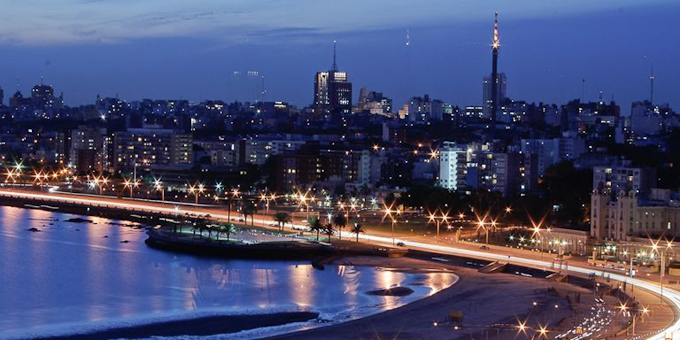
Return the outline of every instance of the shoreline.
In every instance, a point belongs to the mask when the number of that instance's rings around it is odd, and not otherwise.
[[[280,312],[282,313],[209,316],[187,319],[155,322],[128,327],[119,327],[84,333],[77,333],[69,335],[58,335],[33,338],[31,339],[48,340],[66,339],[77,340],[100,340],[124,338],[128,339],[143,338],[158,336],[202,336],[228,334],[265,327],[272,327],[285,325],[298,322],[307,322],[318,318],[320,313],[312,312]]]
[[[513,275],[481,275],[476,272],[478,268],[491,261],[455,256],[443,256],[439,254],[422,251],[417,251],[406,258],[394,259],[383,257],[370,257],[363,256],[363,260],[357,261],[349,254],[334,259],[328,264],[342,264],[386,267],[395,267],[404,269],[427,268],[444,268],[451,269],[455,274],[464,273],[458,283],[440,291],[436,294],[414,301],[403,306],[364,317],[326,325],[309,330],[293,332],[269,337],[273,339],[316,339],[320,336],[330,339],[372,338],[380,333],[380,337],[391,337],[401,333],[400,339],[431,337],[438,337],[443,336],[433,324],[440,320],[445,319],[445,311],[455,305],[455,301],[451,301],[452,294],[461,300],[484,298],[467,307],[472,309],[492,298],[490,292],[497,294],[497,291],[479,291],[478,287],[495,281],[504,285],[513,282],[522,282],[530,288],[535,289],[561,285],[573,286],[573,284],[550,282],[535,278],[544,277],[553,272],[517,265],[512,267],[525,268],[529,271],[545,273],[530,278]],[[406,336],[400,330],[405,326],[390,320],[404,318],[408,321],[415,309],[421,319],[425,315],[430,315],[430,321],[422,322],[418,329],[414,331],[415,336]],[[421,261],[421,266],[385,265],[384,263],[394,261]],[[101,212],[95,214],[86,207],[78,207],[77,212],[63,211],[71,214],[102,216]],[[191,328],[196,325],[181,325],[182,321],[170,321],[166,323],[177,327],[176,331],[186,331],[183,327]],[[467,291],[463,295],[451,293],[453,286],[462,287],[461,283],[467,283],[469,287],[464,287]],[[452,262],[441,262],[432,260],[432,256],[453,258]],[[507,317],[488,321],[490,322],[512,322],[517,320]],[[21,204],[8,204],[4,202],[0,204],[26,209],[31,209]],[[374,329],[373,333],[356,333],[360,328],[367,329]],[[124,217],[109,217],[140,222],[149,222],[132,219],[128,215]],[[506,295],[497,296],[498,299],[506,299],[509,292],[502,289],[498,291]],[[444,300],[449,300],[445,305],[441,306],[442,294],[449,297]],[[140,327],[158,327],[161,323],[151,323]],[[131,330],[136,330],[138,327],[121,327],[120,331]],[[33,207],[35,209],[50,210],[50,207],[41,207]],[[498,305],[491,308],[502,309],[507,305]],[[521,315],[525,311],[514,312],[514,316]],[[244,318],[253,318],[253,315],[245,315]],[[326,337],[325,332],[330,332],[332,336]],[[113,214],[123,214],[123,211],[117,211]],[[433,310],[437,311],[437,316],[432,315]],[[428,307],[421,311],[423,305]],[[389,333],[394,330],[399,330],[395,333]],[[322,328],[329,331],[320,331]],[[370,258],[367,263],[365,258]],[[178,336],[185,334],[174,334]]]
[[[586,293],[587,289],[567,283],[552,282],[535,277],[527,277],[511,274],[480,274],[475,267],[463,267],[459,265],[412,257],[393,259],[361,256],[340,258],[332,263],[342,265],[391,267],[403,272],[428,270],[455,275],[457,279],[452,285],[426,297],[396,308],[384,311],[361,318],[331,324],[321,327],[262,338],[269,340],[309,340],[322,339],[333,340],[358,339],[467,339],[471,336],[477,338],[483,325],[488,328],[502,324],[507,326],[488,333],[490,338],[510,339],[515,338],[517,317],[528,317],[532,315],[546,316],[538,321],[556,328],[572,316],[578,314],[571,311],[567,299],[554,292],[556,286],[560,292],[573,292]],[[465,321],[457,324],[447,321],[450,312],[463,311]],[[553,308],[556,304],[561,308]]]

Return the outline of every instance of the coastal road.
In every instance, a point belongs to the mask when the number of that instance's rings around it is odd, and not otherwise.
[[[101,197],[93,195],[81,195],[61,193],[47,193],[23,190],[8,189],[2,188],[0,192],[0,197],[10,197],[34,200],[39,200],[46,204],[50,202],[66,203],[94,207],[105,207],[138,212],[160,213],[169,215],[200,214],[209,214],[214,218],[227,221],[227,215],[225,211],[214,207],[197,205],[177,205],[169,203]],[[402,238],[397,237],[396,242],[401,242],[407,247],[431,251],[439,253],[508,262],[542,268],[549,268],[553,267],[553,262],[537,259],[532,255],[513,251],[509,253],[504,251],[500,253],[497,249],[483,250],[477,250],[450,245],[437,244],[421,239]],[[680,310],[680,291],[666,287],[662,287],[657,283],[638,278],[633,278],[613,272],[607,272],[611,279],[622,282],[627,282],[656,294],[661,294],[669,301],[676,311]],[[648,338],[654,340],[662,340],[669,339],[680,340],[680,320],[677,320],[666,329]],[[586,275],[603,273],[602,269],[597,269],[572,262],[563,270]],[[393,244],[393,237],[382,234],[360,234],[359,239],[366,241],[388,245]],[[256,215],[253,222],[260,226],[267,226],[272,223],[271,217]],[[348,232],[342,232],[342,237],[353,238],[357,236]],[[306,228],[306,226],[298,223],[293,223],[293,227]],[[232,219],[235,217],[232,211]]]

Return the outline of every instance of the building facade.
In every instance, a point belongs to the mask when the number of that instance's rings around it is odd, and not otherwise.
[[[133,128],[126,131],[120,132],[114,134],[114,167],[117,169],[130,170],[136,167],[147,170],[156,165],[181,164],[193,164],[193,143],[191,134],[178,133],[171,129],[151,128]]]

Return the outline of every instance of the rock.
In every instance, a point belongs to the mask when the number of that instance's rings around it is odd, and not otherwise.
[[[367,292],[367,294],[371,295],[380,296],[406,296],[411,295],[414,291],[411,289],[407,287],[390,287],[392,288],[381,289]]]
[[[106,235],[104,236],[102,237],[104,238],[108,238],[110,236]]]
[[[28,229],[27,230],[27,231],[36,232],[40,232],[41,230],[37,228],[33,227]]]
[[[65,222],[82,223],[93,223],[93,221],[91,220],[80,218],[72,218],[65,220]]]
[[[125,240],[121,241],[119,242],[121,243],[128,243],[131,241]]]

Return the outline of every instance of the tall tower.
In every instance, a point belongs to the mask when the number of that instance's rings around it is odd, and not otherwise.
[[[339,71],[337,64],[336,51],[336,41],[334,41],[333,62],[330,70],[316,73],[315,81],[313,109],[314,113],[317,117],[323,117],[330,118],[331,115],[343,115],[351,113],[352,85],[349,81],[347,72]]]
[[[650,104],[654,105],[653,104],[654,98],[654,81],[655,79],[653,65],[651,66],[650,85]]]
[[[497,68],[498,60],[498,55],[500,44],[499,40],[498,19],[498,12],[495,13],[494,29],[494,33],[492,47],[492,51],[493,55],[492,60],[491,88],[491,101],[492,99],[491,108],[491,138],[494,139],[496,132],[496,123],[498,107],[498,72]]]

